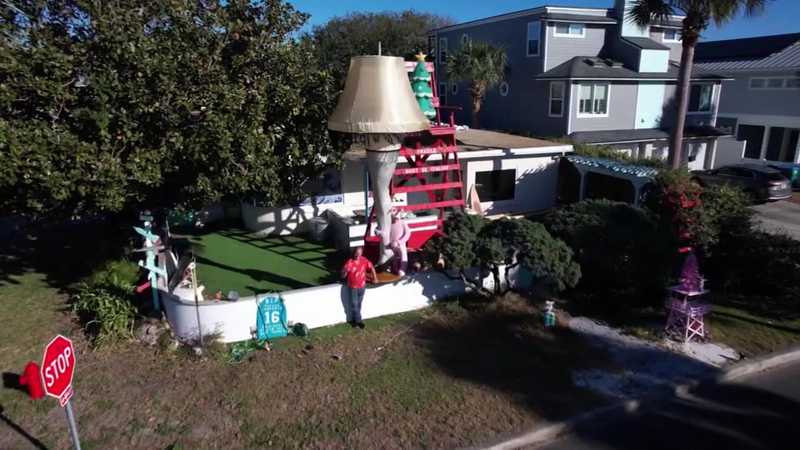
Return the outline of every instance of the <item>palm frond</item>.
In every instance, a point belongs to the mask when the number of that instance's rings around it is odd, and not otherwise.
[[[675,14],[676,7],[678,2],[671,0],[637,0],[632,6],[628,20],[640,26],[648,25],[654,22],[668,20],[670,16]]]

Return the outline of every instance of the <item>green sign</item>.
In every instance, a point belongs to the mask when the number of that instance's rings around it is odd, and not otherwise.
[[[287,316],[286,309],[282,299],[279,295],[273,294],[257,299],[257,336],[259,340],[267,340],[275,338],[288,336]]]

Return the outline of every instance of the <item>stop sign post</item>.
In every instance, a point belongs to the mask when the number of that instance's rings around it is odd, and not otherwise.
[[[57,335],[48,344],[45,349],[40,370],[42,385],[46,394],[59,399],[60,405],[65,408],[70,433],[76,450],[81,449],[76,426],[70,400],[74,392],[72,384],[75,366],[75,354],[73,345],[71,340],[61,335]]]

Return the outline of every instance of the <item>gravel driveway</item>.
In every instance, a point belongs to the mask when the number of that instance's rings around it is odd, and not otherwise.
[[[756,221],[759,227],[765,231],[773,233],[784,233],[796,239],[800,240],[800,203],[796,203],[791,201],[778,201],[759,205],[752,207],[756,212]]]

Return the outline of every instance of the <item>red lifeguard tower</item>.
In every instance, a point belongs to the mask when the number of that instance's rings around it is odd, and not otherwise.
[[[428,202],[394,206],[398,210],[411,212],[422,211],[436,211],[434,218],[427,221],[414,221],[408,223],[411,230],[411,236],[407,244],[408,251],[420,250],[430,238],[443,234],[443,225],[447,210],[464,209],[464,191],[458,154],[459,150],[456,139],[456,130],[453,113],[460,108],[441,105],[438,93],[433,62],[426,62],[425,67],[431,76],[430,85],[433,95],[432,102],[436,112],[435,121],[427,131],[409,134],[404,140],[399,155],[406,160],[407,166],[396,168],[390,189],[390,194],[424,192],[427,196]],[[372,223],[375,215],[370,213],[365,236],[365,254],[372,258],[377,255],[380,238],[372,234]],[[407,72],[413,72],[418,63],[406,61],[405,66]]]

